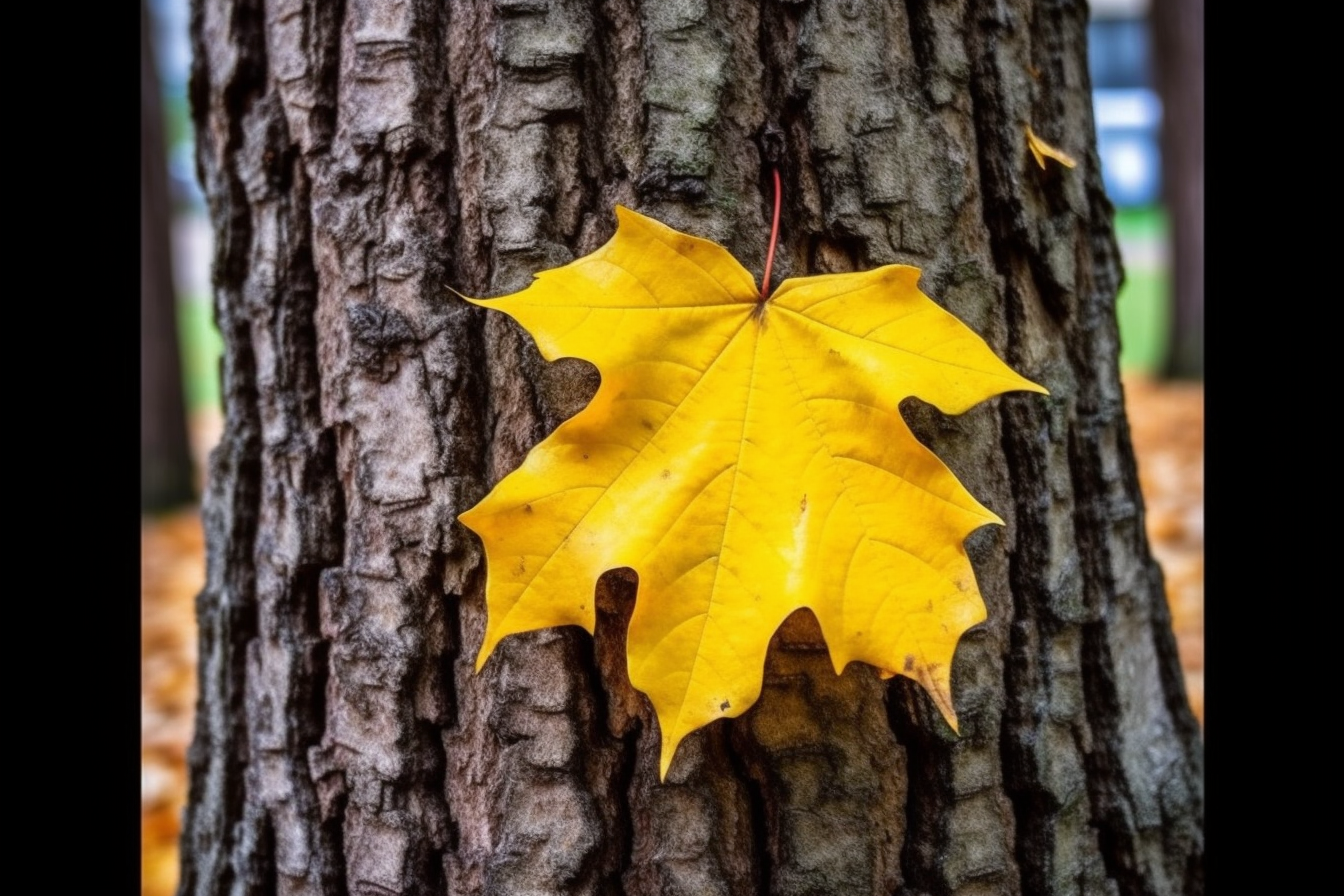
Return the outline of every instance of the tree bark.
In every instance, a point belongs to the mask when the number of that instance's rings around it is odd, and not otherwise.
[[[1159,570],[1149,553],[1116,362],[1118,258],[1097,161],[1084,47],[1085,5],[1006,0],[736,2],[607,0],[499,0],[483,3],[197,0],[192,100],[216,241],[216,313],[224,341],[225,434],[212,459],[206,509],[208,581],[199,598],[201,686],[184,841],[182,894],[1165,894],[1202,892],[1202,743],[1185,696]],[[968,540],[990,618],[962,640],[952,678],[962,734],[954,736],[918,685],[855,665],[835,676],[812,617],[797,613],[775,635],[760,703],[739,719],[714,723],[685,740],[665,784],[657,781],[658,736],[650,705],[628,684],[622,647],[635,584],[618,571],[599,583],[597,636],[566,628],[507,637],[480,675],[472,663],[485,629],[480,544],[454,521],[595,390],[596,373],[581,361],[546,365],[521,329],[454,296],[504,294],[609,239],[618,202],[725,245],[750,266],[765,253],[776,159],[785,185],[778,278],[904,262],[923,268],[922,286],[1051,396],[1008,395],[953,419],[913,401],[905,416],[975,495],[1008,521]],[[1025,146],[1025,125],[1081,159],[1078,169],[1037,168]]]

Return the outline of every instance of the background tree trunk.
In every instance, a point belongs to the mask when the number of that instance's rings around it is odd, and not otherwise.
[[[1154,0],[1152,13],[1158,87],[1163,107],[1162,146],[1162,190],[1171,220],[1172,248],[1172,286],[1171,345],[1165,371],[1168,376],[1199,379],[1203,374],[1204,276],[1204,0]]]
[[[141,0],[141,77],[141,249],[140,378],[141,464],[140,487],[142,511],[157,511],[191,502],[195,495],[176,324],[176,300],[171,257],[170,228],[171,214],[161,96],[152,40],[150,16],[145,0]]]
[[[604,0],[496,0],[492,3],[280,0],[197,0],[192,99],[216,240],[216,311],[224,342],[225,433],[209,470],[207,584],[200,596],[201,687],[184,842],[183,894],[1161,894],[1202,892],[1202,746],[1185,696],[1159,570],[1149,555],[1117,370],[1117,253],[1096,157],[1084,46],[1085,4],[995,0],[741,2]],[[594,391],[597,376],[581,361],[547,365],[513,322],[468,306],[452,294],[500,295],[606,241],[618,202],[725,245],[751,268],[765,256],[773,158],[785,180],[779,277],[907,262],[923,268],[922,286],[1052,396],[1008,395],[953,419],[912,401],[906,416],[974,494],[1008,521],[969,539],[990,619],[963,639],[953,675],[962,736],[953,736],[918,685],[855,665],[836,677],[810,614],[792,616],[773,641],[762,700],[742,718],[713,724],[685,740],[665,785],[657,782],[658,738],[649,704],[628,685],[622,649],[634,582],[614,572],[600,583],[598,637],[565,628],[506,638],[481,675],[471,671],[484,628],[480,545],[454,520]],[[1077,170],[1036,168],[1023,142],[1025,125],[1082,160]]]

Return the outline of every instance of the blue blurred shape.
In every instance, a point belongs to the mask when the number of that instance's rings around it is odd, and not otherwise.
[[[1088,26],[1089,66],[1093,88],[1094,113],[1104,185],[1109,196],[1117,206],[1138,206],[1159,202],[1161,189],[1159,137],[1163,107],[1154,89],[1149,26],[1146,17],[1136,9],[1135,15],[1094,20]]]
[[[1098,135],[1098,147],[1106,192],[1117,206],[1134,206],[1154,204],[1159,200],[1161,185],[1160,173],[1161,165],[1158,137],[1161,120],[1161,104],[1155,93],[1148,89],[1099,89],[1094,91],[1094,112]]]

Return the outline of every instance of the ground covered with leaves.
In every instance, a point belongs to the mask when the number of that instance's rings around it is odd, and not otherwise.
[[[193,598],[204,582],[203,542],[198,512],[191,510],[142,521],[142,896],[170,896],[176,887],[178,869],[177,836],[186,793],[185,756],[190,737],[195,696],[196,639]],[[1131,378],[1126,380],[1126,396],[1153,549],[1165,572],[1168,596],[1190,699],[1196,715],[1203,721],[1203,389],[1199,384],[1174,384]]]

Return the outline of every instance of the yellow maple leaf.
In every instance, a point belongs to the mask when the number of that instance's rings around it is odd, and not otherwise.
[[[1040,168],[1045,169],[1047,157],[1055,160],[1066,167],[1072,169],[1078,164],[1073,157],[1049,144],[1034,133],[1031,127],[1027,125],[1025,130],[1028,143],[1028,147]]]
[[[854,659],[921,681],[955,729],[950,689],[951,659],[960,634],[986,616],[963,541],[973,529],[1002,520],[974,499],[939,459],[915,439],[896,408],[903,398],[915,395],[954,415],[1006,390],[1045,391],[1001,363],[982,339],[917,289],[918,269],[894,264],[866,272],[787,279],[764,301],[751,275],[723,248],[619,207],[617,234],[595,253],[539,275],[528,288],[508,296],[473,303],[508,313],[533,335],[544,358],[579,357],[597,365],[602,383],[589,405],[534,448],[522,464],[460,520],[482,538],[487,556],[487,626],[478,671],[504,635],[572,623],[593,632],[595,582],[605,570],[630,566],[640,579],[627,639],[629,680],[651,699],[662,733],[661,776],[686,734],[716,719],[740,715],[759,697],[768,642],[785,617],[807,606],[819,620],[837,674]]]

